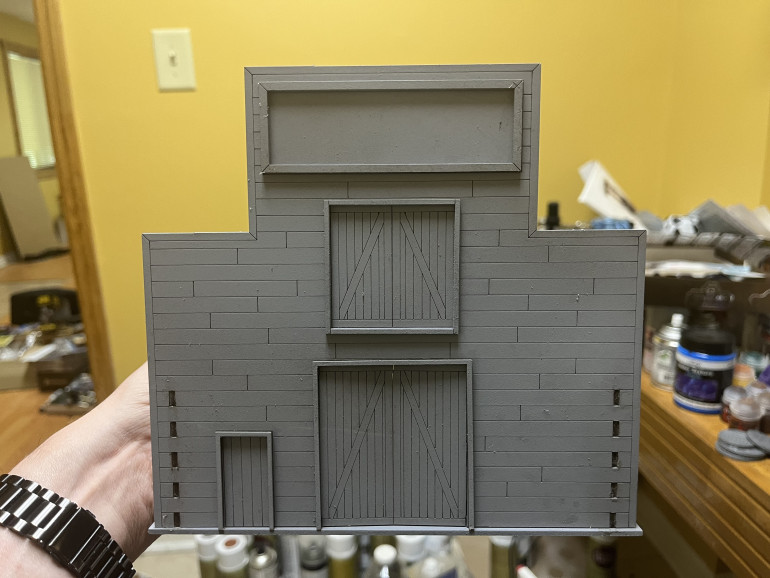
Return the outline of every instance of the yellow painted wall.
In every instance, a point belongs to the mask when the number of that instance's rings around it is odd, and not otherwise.
[[[684,108],[686,101],[674,97],[674,54],[683,48],[677,31],[687,17],[677,2],[660,0],[647,3],[609,0],[481,0],[472,3],[455,0],[303,0],[281,1],[228,0],[214,4],[179,0],[139,0],[132,2],[70,0],[62,2],[64,33],[107,315],[118,379],[133,369],[145,357],[140,234],[154,231],[247,230],[247,214],[243,67],[263,65],[332,65],[539,62],[543,64],[540,201],[560,200],[564,219],[588,219],[592,214],[575,201],[582,185],[576,168],[588,159],[600,158],[639,206],[662,212],[667,204],[665,180],[680,176],[666,158],[681,139],[666,146],[680,126],[672,121],[672,103]],[[164,27],[190,27],[199,89],[188,93],[158,93],[149,30]],[[742,23],[751,30],[767,31],[766,23],[752,17]],[[720,24],[716,15],[704,17],[703,29]],[[736,110],[735,115],[750,115],[752,111]]]
[[[679,0],[675,31],[674,60],[666,154],[662,185],[655,207],[661,212],[687,213],[705,199],[712,198],[724,205],[742,203],[753,209],[761,202],[764,172],[770,159],[767,154],[768,124],[770,109],[770,3],[765,0],[743,0],[728,2],[717,0]]]

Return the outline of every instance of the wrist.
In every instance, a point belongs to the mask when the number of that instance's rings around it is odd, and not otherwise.
[[[103,408],[109,400],[66,428],[55,434],[9,472],[36,482],[91,512],[133,561],[150,542],[147,530],[152,519],[151,464],[149,440],[136,439],[132,432],[127,432],[121,418],[110,420],[116,414]]]

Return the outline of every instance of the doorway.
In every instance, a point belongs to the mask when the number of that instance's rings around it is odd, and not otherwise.
[[[420,525],[468,527],[469,464],[468,445],[469,370],[467,366],[455,364],[335,366],[331,363],[318,368],[318,428],[320,472],[320,507],[321,525],[325,527],[359,525],[385,526]]]

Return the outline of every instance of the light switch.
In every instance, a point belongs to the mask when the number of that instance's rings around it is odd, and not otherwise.
[[[180,29],[158,29],[152,30],[158,84],[160,91],[192,90],[196,88],[195,74],[190,33],[189,29],[184,28]]]

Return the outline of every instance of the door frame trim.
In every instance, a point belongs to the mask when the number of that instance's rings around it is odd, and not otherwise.
[[[220,532],[230,529],[242,530],[247,529],[273,532],[275,527],[274,506],[273,459],[272,432],[266,431],[215,431],[216,471],[217,511],[217,524]],[[264,527],[224,527],[224,499],[223,490],[222,443],[223,438],[232,438],[235,437],[266,437],[268,498],[267,510],[269,525]]]
[[[320,449],[320,411],[319,378],[320,369],[329,367],[348,368],[367,366],[371,367],[406,366],[457,366],[466,368],[466,474],[466,501],[467,529],[472,532],[475,528],[474,493],[474,443],[473,436],[472,359],[461,359],[401,359],[389,360],[330,360],[313,362],[313,397],[315,481],[316,510],[315,514],[317,531],[321,531],[325,529],[335,531],[338,527],[323,527],[322,520]],[[354,531],[356,526],[350,526]],[[389,526],[382,526],[383,530]]]
[[[93,230],[87,198],[86,183],[76,124],[75,112],[71,94],[59,0],[34,0],[34,10],[39,43],[39,55],[42,66],[47,105],[56,159],[56,168],[59,181],[62,211],[67,227],[73,267],[83,321],[88,340],[88,350],[95,391],[98,400],[103,401],[115,388],[115,378],[106,317],[95,249]]]

